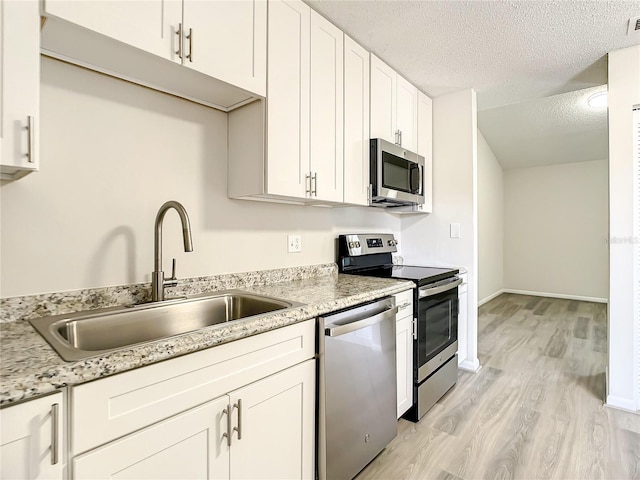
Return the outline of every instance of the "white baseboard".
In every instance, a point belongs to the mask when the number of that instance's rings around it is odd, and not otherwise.
[[[572,300],[585,301],[599,303],[608,303],[608,298],[591,297],[575,295],[561,294],[557,293],[541,292],[521,290],[511,289],[503,289],[501,293],[509,293],[544,297],[564,299]]]
[[[639,413],[637,407],[633,399],[629,399],[615,396],[609,394],[606,401],[605,406],[635,413]]]
[[[479,307],[497,297],[506,291],[503,289],[501,289],[490,295],[478,302],[478,307]]]
[[[482,368],[480,364],[478,359],[477,358],[473,361],[467,360],[466,359],[459,363],[458,367],[459,369],[471,372],[476,373]]]

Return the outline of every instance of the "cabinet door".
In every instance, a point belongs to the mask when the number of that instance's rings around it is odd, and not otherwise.
[[[466,359],[469,340],[467,333],[468,301],[467,274],[461,274],[459,275],[463,280],[463,281],[458,290],[458,353],[459,351],[458,360],[459,364],[463,362]]]
[[[397,76],[397,118],[396,127],[400,134],[400,142],[402,147],[416,153],[418,146],[417,138],[418,98],[418,89],[402,77]]]
[[[344,202],[359,205],[368,205],[369,165],[369,53],[352,39],[345,35],[344,40]]]
[[[344,77],[343,50],[344,36],[343,32],[314,11],[311,11],[311,50],[310,105],[310,166],[313,178],[313,197],[323,200],[343,202],[343,120],[343,85]]]
[[[228,404],[228,395],[217,399],[190,410],[77,457],[73,461],[74,479],[129,479],[134,480],[151,479],[229,479],[229,448],[223,434],[227,432],[227,416],[224,412]]]
[[[7,479],[63,479],[63,465],[67,454],[63,449],[63,429],[65,424],[63,396],[61,392],[46,397],[33,400],[0,410],[0,423],[2,427],[0,431],[0,478]]]
[[[418,154],[425,157],[424,178],[425,183],[424,190],[425,202],[421,211],[428,212],[432,212],[433,171],[432,138],[433,140],[432,125],[432,99],[418,90],[418,126],[417,149]]]
[[[412,330],[413,318],[411,314],[396,321],[396,358],[397,380],[397,417],[400,418],[412,405],[413,386],[412,377],[413,349],[413,341]]]
[[[266,96],[266,48],[267,6],[266,0],[220,0],[216,1],[184,0],[185,56],[183,63],[187,66],[203,73],[262,96]]]
[[[230,394],[232,405],[236,405],[234,417],[239,431],[238,436],[234,435],[231,450],[231,479],[310,479],[314,477],[315,399],[315,360],[310,360],[261,380]]]
[[[310,8],[300,0],[270,0],[268,16],[268,56],[269,60],[267,114],[267,192],[272,195],[281,195],[293,197],[304,198],[308,187],[310,169],[309,162],[309,92],[310,54]]]
[[[0,10],[0,30],[4,43],[0,57],[0,106],[1,110],[0,125],[0,136],[1,140],[0,159],[2,179],[17,178],[23,174],[38,169],[39,160],[38,149],[39,114],[40,58],[40,26],[39,5],[37,0],[3,1]]]
[[[371,138],[381,138],[396,144],[396,92],[397,76],[396,72],[374,55],[371,53],[370,62],[371,78],[370,99],[370,134]]]
[[[43,2],[45,15],[63,19],[158,56],[179,62],[178,52],[178,37],[176,33],[182,20],[182,0],[136,0],[130,1],[108,0],[47,0]]]

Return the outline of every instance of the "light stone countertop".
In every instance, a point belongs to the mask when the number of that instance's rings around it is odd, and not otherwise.
[[[0,323],[0,407],[48,393],[65,386],[79,384],[218,345],[306,320],[324,314],[413,288],[414,282],[389,279],[337,274],[286,281],[264,285],[232,286],[246,291],[303,303],[303,306],[208,327],[194,332],[134,346],[99,356],[75,362],[65,362],[31,326],[26,320]]]

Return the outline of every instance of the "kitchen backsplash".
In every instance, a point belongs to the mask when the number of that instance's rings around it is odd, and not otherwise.
[[[13,322],[51,315],[55,315],[101,308],[145,303],[151,300],[151,283],[137,283],[139,284],[124,285],[23,296],[0,298],[0,323]],[[207,292],[231,289],[318,277],[337,275],[337,264],[325,264],[258,271],[181,279],[177,287],[166,288],[167,297],[202,294]]]

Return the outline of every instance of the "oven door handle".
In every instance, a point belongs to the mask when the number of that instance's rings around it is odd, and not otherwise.
[[[382,312],[372,316],[357,320],[353,322],[335,326],[325,329],[325,335],[332,337],[343,335],[364,328],[380,323],[391,318],[395,318],[399,308],[395,306]]]
[[[443,284],[430,287],[427,286],[419,288],[418,293],[418,297],[422,298],[435,295],[441,293],[445,292],[454,288],[462,284],[463,279],[457,278],[454,280]]]

